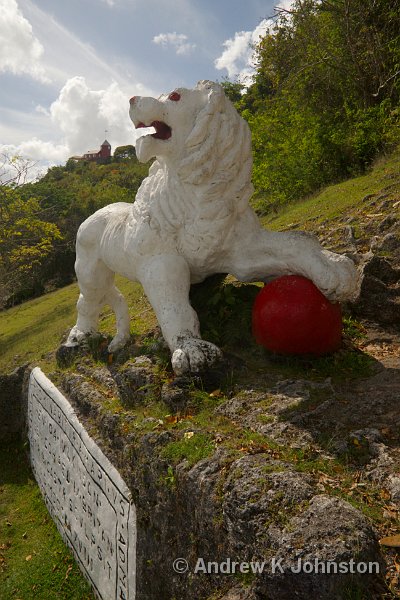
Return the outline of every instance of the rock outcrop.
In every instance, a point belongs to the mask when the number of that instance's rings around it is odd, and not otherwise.
[[[387,509],[394,511],[398,502],[399,484],[395,466],[398,457],[390,446],[388,427],[396,428],[400,423],[386,417],[395,407],[387,395],[376,401],[388,381],[382,372],[374,377],[374,393],[369,395],[364,392],[353,400],[350,386],[333,384],[330,379],[320,382],[304,379],[280,380],[269,384],[261,377],[256,388],[235,384],[226,397],[218,390],[208,393],[189,381],[167,381],[154,360],[139,356],[123,364],[92,368],[82,360],[78,373],[63,373],[62,386],[89,431],[122,474],[133,494],[138,516],[138,600],[164,599],[283,600],[317,598],[321,600],[345,600],[352,593],[372,600],[384,597],[386,560],[378,543],[380,534],[376,526],[363,511],[378,488],[385,491]],[[174,572],[174,561],[177,557],[187,560],[186,572]],[[232,574],[232,562],[248,564],[248,572]],[[391,383],[400,389],[399,374]]]

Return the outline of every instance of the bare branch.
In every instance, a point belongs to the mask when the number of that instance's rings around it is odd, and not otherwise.
[[[23,185],[27,180],[29,173],[37,164],[37,162],[31,160],[18,155],[12,156],[6,153],[2,153],[0,156],[0,185],[5,186],[11,185],[18,186]]]
[[[389,77],[385,82],[381,84],[376,92],[372,94],[373,97],[377,97],[382,89],[392,80],[398,76],[399,74],[400,76],[400,70],[398,70],[398,71]]]

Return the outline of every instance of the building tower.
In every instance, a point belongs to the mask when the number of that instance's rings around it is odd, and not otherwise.
[[[101,145],[99,153],[99,157],[102,159],[107,159],[111,157],[111,146],[110,144],[106,139]]]

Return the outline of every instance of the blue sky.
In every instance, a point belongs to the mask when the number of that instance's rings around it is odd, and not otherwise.
[[[222,80],[225,76],[246,78],[251,72],[251,44],[265,31],[277,3],[272,0],[88,0],[0,0],[0,153],[21,154],[40,162],[43,168],[50,164],[62,164],[71,154],[80,154],[99,145],[106,135],[113,147],[135,142],[135,133],[128,116],[128,99],[133,95],[158,95],[179,86],[192,87],[200,79]]]

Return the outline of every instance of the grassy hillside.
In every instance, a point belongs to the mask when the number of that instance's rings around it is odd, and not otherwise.
[[[53,364],[54,357],[52,351],[60,345],[62,338],[66,335],[76,319],[76,303],[79,293],[78,284],[72,284],[61,289],[29,301],[0,313],[0,372],[9,372],[21,364],[32,361],[46,369],[46,365]],[[155,318],[140,285],[118,277],[117,284],[127,299],[131,308],[138,318],[132,325],[132,333],[142,333],[148,324],[155,323]],[[109,307],[105,307],[101,314],[100,325],[100,330],[105,333],[112,333],[115,320]]]
[[[400,149],[390,157],[379,159],[367,174],[324,188],[321,192],[301,201],[288,205],[279,212],[269,214],[262,219],[263,225],[267,228],[278,230],[290,228],[299,228],[316,231],[320,225],[326,221],[343,220],[348,216],[354,213],[355,209],[362,207],[365,197],[373,194],[386,192],[389,185],[393,189],[393,181],[399,182],[400,174]]]
[[[400,203],[396,203],[397,194],[400,190],[400,151],[385,160],[381,159],[368,174],[328,187],[316,195],[289,206],[280,212],[267,215],[262,220],[264,226],[275,230],[294,229],[303,229],[325,234],[328,226],[337,238],[341,236],[343,225],[351,215],[353,226],[361,232],[366,221],[374,221],[374,212],[365,201],[366,197],[370,198],[371,194],[385,195],[385,190],[390,187],[393,201],[389,204],[388,209],[400,218]],[[75,306],[78,295],[78,287],[73,284],[0,313],[0,372],[7,372],[24,362],[33,360],[43,365],[53,362],[50,354],[59,344],[62,338],[75,321]],[[155,318],[140,285],[129,282],[119,277],[116,282],[127,298],[131,308],[132,322],[132,332],[142,334],[155,325]],[[113,315],[108,307],[102,313],[100,329],[106,333],[112,333],[114,324]]]

